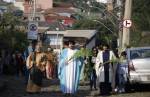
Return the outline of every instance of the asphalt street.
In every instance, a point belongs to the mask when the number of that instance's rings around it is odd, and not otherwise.
[[[44,86],[48,86],[50,91],[50,92],[45,93],[31,94],[26,93],[25,89],[26,87],[24,83],[23,77],[19,78],[12,76],[1,76],[0,79],[1,79],[0,84],[0,97],[66,97],[66,95],[62,94],[59,88],[59,81],[57,79],[49,80],[44,80]],[[135,90],[130,93],[118,94],[111,95],[108,97],[150,97],[150,85],[146,85],[142,86],[137,86],[137,90]],[[102,97],[97,94],[99,94],[99,90],[95,91],[96,90],[90,91],[90,89],[88,83],[87,83],[83,85],[81,85],[80,84],[79,89],[77,94],[69,96],[70,97]],[[3,85],[4,84],[6,85]],[[1,87],[2,86],[4,87]]]

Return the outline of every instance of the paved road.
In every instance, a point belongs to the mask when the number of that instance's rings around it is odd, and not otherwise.
[[[18,78],[11,76],[2,76],[4,77],[0,77],[0,79],[3,79],[7,84],[7,86],[3,89],[0,91],[0,97],[65,97],[67,96],[63,95],[59,89],[59,83],[58,85],[59,81],[57,80],[44,80],[44,84],[45,86],[49,86],[51,91],[47,93],[31,94],[26,93],[25,90],[25,85],[23,81],[23,78]],[[150,97],[150,89],[149,86],[145,86],[143,89],[143,87],[141,88],[140,86],[141,91],[135,92],[137,91],[135,91],[131,93],[119,94],[109,96],[112,97]],[[98,91],[89,91],[89,86],[87,85],[83,85],[79,87],[79,90],[77,94],[70,97],[100,97],[102,96],[98,96]],[[147,89],[148,87],[149,89]]]

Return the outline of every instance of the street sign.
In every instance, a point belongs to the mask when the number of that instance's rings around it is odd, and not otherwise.
[[[36,40],[38,37],[38,22],[29,22],[28,26],[28,30],[27,37],[29,39]]]
[[[123,22],[123,26],[127,28],[130,28],[132,25],[132,21],[130,20],[124,20]]]

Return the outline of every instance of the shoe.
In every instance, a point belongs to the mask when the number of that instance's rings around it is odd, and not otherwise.
[[[123,87],[122,92],[123,93],[125,93],[125,89]]]
[[[122,93],[122,90],[119,90],[118,93]]]
[[[119,90],[116,88],[113,90],[116,92]]]

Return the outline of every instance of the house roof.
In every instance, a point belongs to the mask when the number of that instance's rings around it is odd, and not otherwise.
[[[77,37],[90,39],[91,38],[96,34],[96,30],[67,30],[65,31],[47,31],[47,34],[61,34],[65,36],[63,37]]]
[[[38,21],[38,26],[41,27],[49,27],[49,24],[46,22],[42,21]],[[25,21],[27,22],[22,22],[23,25],[28,25],[29,21]]]
[[[7,5],[8,3],[1,0],[0,1],[0,5]]]
[[[60,23],[56,21],[57,22],[53,22],[49,23],[44,21],[38,21],[38,32],[41,33],[47,30],[54,31],[56,31],[56,28],[59,28],[60,31],[65,31],[63,30],[69,29],[67,27],[62,24],[60,24]],[[26,25],[27,26],[29,22],[30,21],[25,21],[27,22],[22,22],[22,25]]]
[[[46,20],[50,19],[57,20],[59,20],[70,19],[74,19],[66,16],[45,16]]]
[[[57,2],[55,3],[54,1],[53,5],[54,7],[58,7],[69,8],[74,6],[70,3]]]
[[[17,2],[24,2],[26,0],[14,0]]]
[[[67,33],[64,35],[67,37],[84,37],[89,39],[96,34],[96,30],[67,30]]]
[[[56,8],[52,8],[45,10],[45,14],[54,13],[75,13],[75,10],[70,8],[66,8],[58,7]]]

